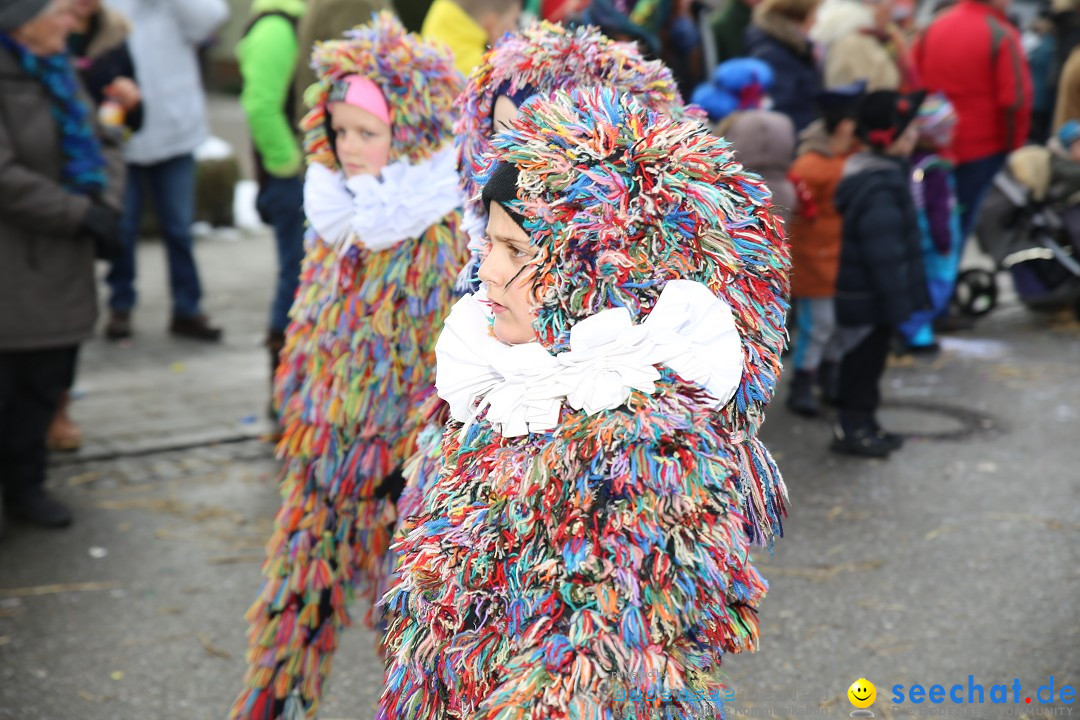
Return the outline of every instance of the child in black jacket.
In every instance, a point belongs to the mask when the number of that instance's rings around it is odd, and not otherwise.
[[[888,90],[867,94],[858,109],[856,133],[868,149],[849,158],[834,201],[843,218],[841,259],[836,292],[836,315],[846,347],[850,348],[840,364],[839,418],[831,448],[837,452],[869,457],[884,457],[901,446],[902,437],[882,431],[876,420],[876,411],[880,402],[880,383],[894,329],[916,311],[930,307],[922,261],[918,220],[910,190],[908,161],[918,138],[912,123],[925,94],[903,95]]]

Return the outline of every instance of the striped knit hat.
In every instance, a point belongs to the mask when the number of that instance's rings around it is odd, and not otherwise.
[[[936,93],[926,97],[919,109],[915,122],[918,129],[920,142],[932,145],[938,149],[943,149],[951,144],[952,137],[958,118],[954,107],[942,93]]]

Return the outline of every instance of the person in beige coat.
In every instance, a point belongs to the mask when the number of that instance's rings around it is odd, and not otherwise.
[[[1068,120],[1080,120],[1080,45],[1071,52],[1062,68],[1059,79],[1058,92],[1055,106],[1052,132],[1057,132]]]
[[[891,23],[893,0],[826,0],[819,10],[816,21],[810,33],[811,39],[820,44],[825,51],[824,82],[826,89],[846,86],[861,80],[867,83],[867,92],[882,90],[900,90],[903,80],[901,69],[894,56],[895,51],[889,44],[895,39]]]

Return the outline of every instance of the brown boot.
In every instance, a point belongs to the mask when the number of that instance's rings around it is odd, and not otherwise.
[[[106,339],[113,341],[128,339],[132,336],[131,315],[130,311],[124,311],[112,310],[104,331]]]
[[[274,443],[281,438],[281,428],[279,422],[279,413],[274,401],[274,387],[276,372],[280,362],[280,355],[285,343],[285,333],[281,331],[269,330],[265,344],[269,352],[270,366],[270,399],[267,410],[267,414],[273,425],[270,438]]]
[[[205,315],[197,315],[190,317],[173,316],[169,329],[170,333],[176,336],[209,342],[220,342],[223,333],[221,328],[212,326]]]
[[[52,451],[75,451],[81,447],[83,437],[80,427],[68,416],[68,409],[70,401],[70,392],[65,390],[61,397],[60,403],[49,428],[47,436],[47,448]]]

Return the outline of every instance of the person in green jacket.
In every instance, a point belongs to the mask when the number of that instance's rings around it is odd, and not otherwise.
[[[270,354],[272,380],[284,342],[289,312],[298,284],[301,264],[304,254],[303,241],[305,222],[303,207],[303,156],[292,121],[295,106],[299,104],[292,87],[299,54],[297,25],[306,8],[305,0],[255,0],[247,30],[236,48],[243,85],[240,102],[246,116],[254,147],[256,172],[259,188],[256,206],[262,220],[273,228],[276,241],[279,268],[276,289],[271,307],[266,344]]]

